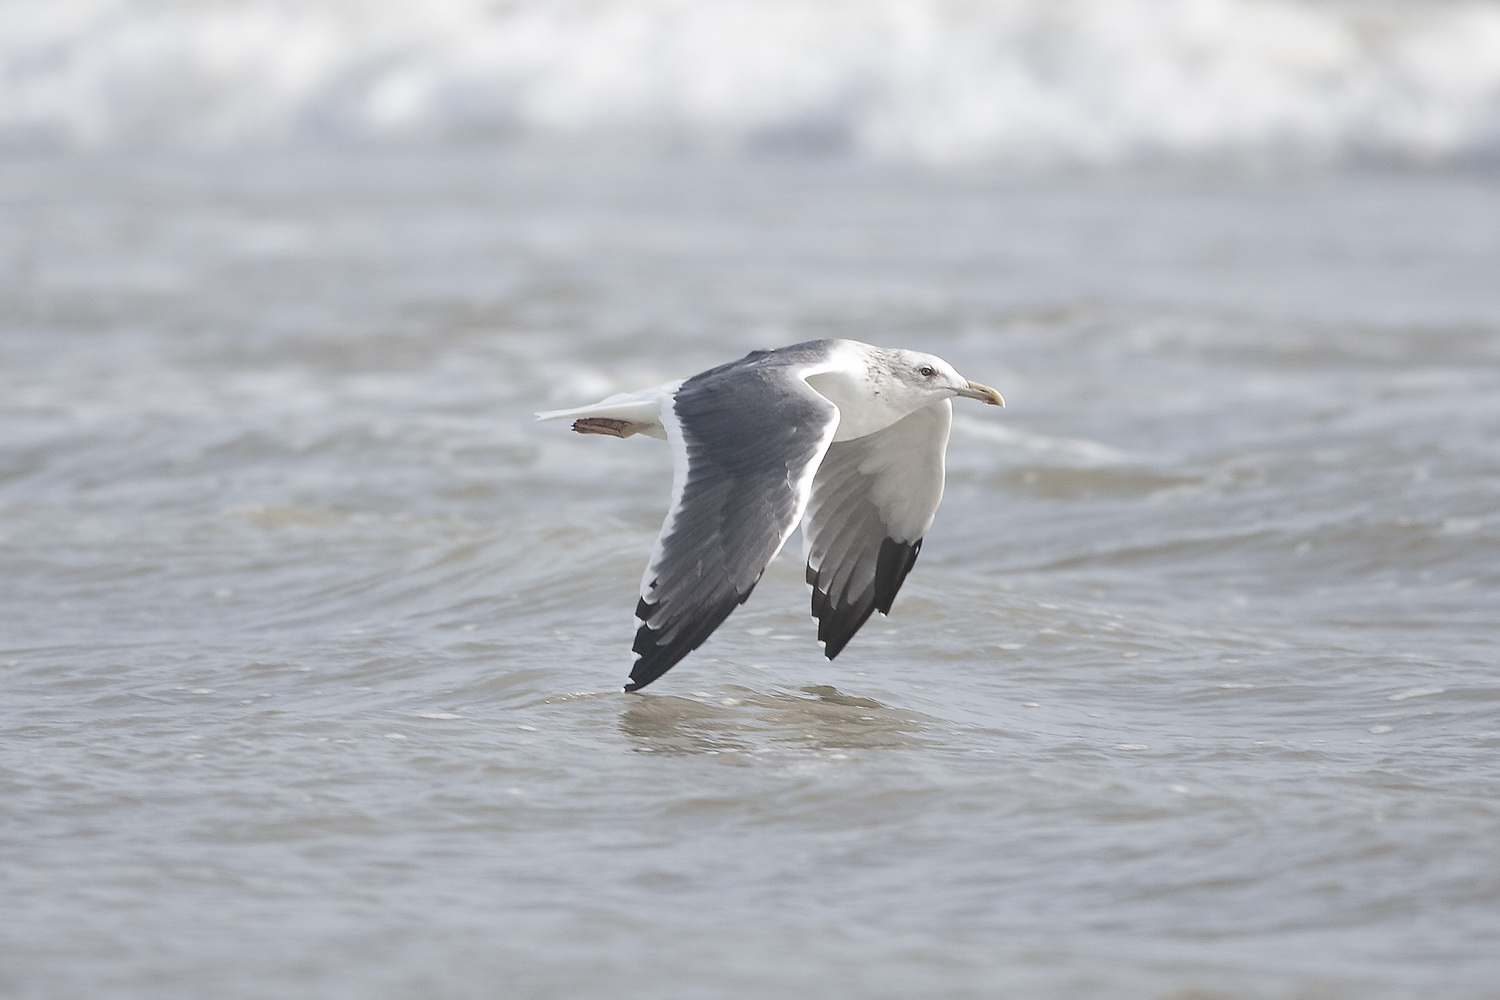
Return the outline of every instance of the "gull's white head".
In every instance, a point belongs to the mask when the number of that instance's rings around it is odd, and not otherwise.
[[[909,393],[913,403],[920,399],[922,406],[936,399],[958,396],[976,399],[992,405],[1004,406],[1004,401],[999,392],[991,387],[965,379],[951,364],[933,355],[914,351],[896,349],[880,351],[881,366],[894,391],[904,394]]]
[[[849,340],[819,342],[831,349],[826,362],[819,362],[819,369],[805,377],[810,385],[840,408],[840,419],[834,441],[848,440],[879,431],[919,410],[955,396],[974,398],[993,405],[1004,405],[1000,394],[993,388],[964,379],[949,363],[931,354],[901,349],[881,348]]]

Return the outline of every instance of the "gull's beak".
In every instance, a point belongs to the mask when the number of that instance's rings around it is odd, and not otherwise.
[[[1005,405],[1003,398],[997,390],[989,386],[968,380],[966,388],[956,390],[957,395],[982,401],[988,404],[1001,406]]]

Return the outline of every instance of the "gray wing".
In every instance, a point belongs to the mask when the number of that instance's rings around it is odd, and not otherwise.
[[[808,549],[807,580],[813,586],[812,613],[819,621],[818,637],[829,659],[835,658],[875,609],[887,615],[897,592],[914,563],[943,493],[945,451],[951,423],[951,402],[944,400],[913,413],[885,430],[830,446],[814,480],[805,529]]]
[[[636,690],[654,681],[703,642],[748,597],[765,569],[800,521],[811,491],[812,477],[838,425],[838,408],[806,384],[799,368],[760,353],[685,380],[663,412],[663,425],[675,450],[673,501],[645,575],[636,614],[640,622],[633,648],[637,655],[626,690]]]

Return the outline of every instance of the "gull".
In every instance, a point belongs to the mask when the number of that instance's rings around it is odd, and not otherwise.
[[[875,610],[886,614],[918,554],[941,498],[954,396],[1004,406],[996,389],[966,379],[936,355],[826,338],[751,354],[685,379],[638,392],[617,394],[594,405],[537,413],[538,420],[572,419],[574,432],[626,438],[639,433],[668,441],[674,456],[670,507],[640,586],[633,664],[625,691],[636,691],[655,681],[705,641],[736,607],[746,602],[764,571],[805,517],[806,581],[813,587],[812,611],[826,658],[834,659]]]

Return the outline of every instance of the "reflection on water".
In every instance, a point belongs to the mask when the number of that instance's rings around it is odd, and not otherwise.
[[[930,745],[931,741],[922,735],[937,721],[912,711],[890,708],[870,698],[847,695],[830,686],[811,686],[800,689],[810,698],[782,692],[759,692],[727,684],[721,696],[697,698],[643,693],[629,697],[620,718],[620,729],[640,751],[673,754],[737,752],[751,754],[796,748],[822,750],[908,749]]]

